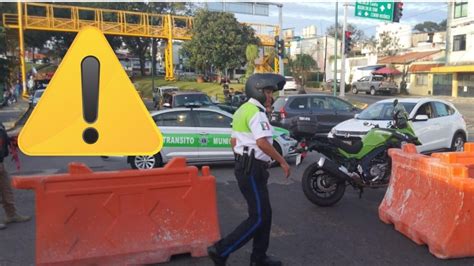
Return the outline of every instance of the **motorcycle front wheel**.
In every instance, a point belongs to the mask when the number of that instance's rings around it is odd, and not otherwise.
[[[335,204],[340,201],[344,194],[346,185],[344,180],[339,180],[335,177],[330,176],[327,172],[320,168],[317,163],[313,163],[307,167],[303,175],[302,181],[302,185],[303,191],[308,200],[315,204],[319,206],[326,207],[331,206]]]

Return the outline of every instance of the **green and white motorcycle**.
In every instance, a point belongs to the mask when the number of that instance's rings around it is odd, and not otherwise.
[[[395,99],[393,111],[393,121],[390,122],[388,128],[379,128],[378,125],[367,125],[373,127],[361,140],[349,145],[339,139],[330,137],[324,138],[313,138],[307,142],[307,151],[317,151],[321,156],[318,162],[313,163],[307,167],[303,175],[302,181],[302,185],[305,196],[313,203],[320,206],[331,206],[338,202],[344,195],[345,189],[348,184],[359,190],[361,195],[364,188],[375,188],[384,187],[388,184],[391,172],[391,161],[388,155],[388,149],[393,148],[399,148],[405,143],[412,143],[416,145],[421,145],[413,130],[411,123],[408,119],[408,115],[403,106]]]

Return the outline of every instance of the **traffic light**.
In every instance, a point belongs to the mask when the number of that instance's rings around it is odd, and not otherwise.
[[[284,46],[284,40],[282,39],[280,40],[278,36],[275,36],[275,48],[279,57],[283,58],[284,54],[285,47]]]
[[[393,18],[393,22],[399,22],[400,20],[403,15],[403,2],[394,2],[395,6],[394,7]]]
[[[352,37],[351,39],[352,32],[348,31],[345,31],[345,45],[344,54],[349,54],[351,50],[351,47],[352,43],[351,45]]]

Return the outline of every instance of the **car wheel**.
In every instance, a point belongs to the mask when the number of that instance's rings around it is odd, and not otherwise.
[[[130,160],[130,164],[133,169],[144,170],[161,167],[160,166],[162,165],[162,160],[160,154],[157,154],[153,156],[146,155],[144,156],[131,156],[129,162]]]
[[[352,89],[352,93],[354,94],[358,94],[358,90],[356,86],[353,86]]]
[[[280,146],[277,142],[274,141],[273,146],[278,153],[282,156],[283,156],[281,147]],[[270,165],[271,168],[279,166],[279,163],[276,161],[272,160],[271,164]]]
[[[371,95],[375,95],[376,93],[376,91],[374,87],[371,87],[370,89],[370,93]]]
[[[460,152],[464,151],[464,145],[466,141],[465,136],[461,133],[457,133],[453,138],[451,146],[451,151]]]

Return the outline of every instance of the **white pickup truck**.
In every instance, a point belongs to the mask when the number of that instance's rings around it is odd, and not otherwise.
[[[385,81],[385,77],[380,75],[373,75],[371,76],[366,76],[352,83],[352,93],[356,95],[359,91],[363,91],[367,94],[375,95],[375,94],[379,93],[398,94],[398,87],[396,83],[392,81]]]

